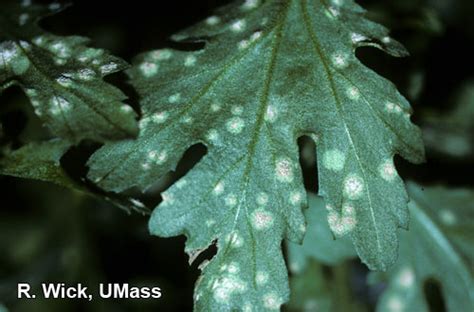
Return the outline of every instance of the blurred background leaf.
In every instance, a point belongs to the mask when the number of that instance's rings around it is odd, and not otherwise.
[[[400,255],[396,265],[388,273],[387,289],[383,292],[376,311],[431,311],[436,310],[459,311],[467,311],[474,306],[474,285],[472,277],[472,258],[466,257],[461,254],[459,248],[466,249],[466,256],[472,253],[474,242],[471,219],[474,215],[474,192],[466,189],[448,189],[440,186],[422,189],[419,185],[410,183],[408,187],[411,198],[410,207],[411,218],[410,231],[401,233]]]
[[[430,111],[426,111],[422,123],[424,140],[427,148],[430,149],[440,157],[446,156],[456,158],[473,158],[474,154],[474,81],[471,80],[466,82],[456,90],[451,100],[452,106],[448,112]]]
[[[309,201],[310,206],[306,213],[309,231],[302,245],[288,244],[288,258],[292,276],[291,280],[292,294],[288,309],[292,311],[370,311],[369,306],[360,304],[365,300],[357,295],[357,287],[352,281],[360,274],[367,276],[367,287],[383,291],[376,307],[378,311],[467,311],[474,306],[473,257],[474,247],[473,225],[474,209],[474,191],[467,189],[451,189],[440,186],[424,188],[410,181],[408,189],[411,200],[409,205],[411,220],[409,231],[400,230],[400,241],[399,258],[395,266],[384,272],[351,272],[351,261],[342,262],[355,257],[355,252],[347,238],[334,240],[326,220],[326,213],[322,199],[310,194]]]

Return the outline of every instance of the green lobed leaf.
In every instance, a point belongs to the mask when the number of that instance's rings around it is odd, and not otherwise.
[[[87,47],[89,39],[77,36],[61,37],[43,31],[37,24],[38,20],[45,16],[58,12],[64,7],[56,2],[48,6],[32,4],[28,1],[19,1],[7,0],[0,3],[0,92],[12,85],[19,85],[30,99],[36,113],[55,135],[75,143],[85,138],[102,141],[130,137],[136,134],[137,127],[133,110],[121,101],[127,98],[121,91],[102,79],[106,75],[122,70],[127,66],[125,62],[101,50]]]
[[[397,56],[407,55],[400,44],[389,37],[387,29],[364,18],[364,10],[351,1],[318,1],[314,0],[236,2],[192,28],[174,36],[176,40],[205,41],[205,48],[191,53],[166,49],[149,52],[138,57],[129,73],[132,83],[140,95],[143,114],[138,139],[107,144],[91,156],[89,178],[107,190],[120,191],[137,186],[144,190],[169,170],[173,170],[186,149],[200,141],[208,147],[208,153],[189,173],[163,194],[163,201],[153,213],[149,226],[152,233],[161,236],[187,235],[186,250],[193,258],[215,241],[218,253],[203,270],[203,274],[196,285],[195,304],[197,310],[227,310],[238,309],[273,310],[288,300],[288,281],[280,246],[284,237],[300,242],[306,229],[302,209],[307,204],[298,161],[297,137],[308,133],[317,141],[320,193],[326,200],[331,228],[338,237],[350,233],[361,259],[372,268],[384,270],[395,261],[397,252],[397,226],[407,227],[407,194],[392,162],[395,152],[416,163],[423,160],[423,148],[419,131],[410,121],[410,106],[391,83],[361,64],[353,53],[357,47],[371,45]]]
[[[307,263],[310,259],[314,259],[321,263],[328,265],[335,265],[341,262],[355,257],[356,255],[353,245],[348,237],[343,237],[336,240],[328,225],[327,218],[327,213],[323,199],[309,192],[308,197],[309,209],[305,211],[305,216],[307,223],[307,231],[304,239],[302,245],[289,242],[287,247],[289,266],[292,273],[300,273],[305,270]]]
[[[473,264],[472,249],[474,241],[471,222],[474,210],[474,192],[466,189],[460,189],[452,190],[441,187],[422,188],[414,184],[409,184],[409,192],[412,199],[409,206],[411,215],[410,231],[400,235],[400,257],[396,264],[389,272],[389,283],[377,306],[377,311],[430,311],[424,295],[424,283],[430,279],[439,283],[447,311],[467,311],[474,306],[474,284],[472,272],[467,265],[460,251],[469,250],[466,254],[471,268]]]

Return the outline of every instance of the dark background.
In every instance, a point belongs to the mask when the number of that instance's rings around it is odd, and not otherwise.
[[[0,183],[0,300],[14,311],[192,311],[193,285],[199,273],[195,265],[188,267],[183,237],[167,239],[149,236],[147,229],[147,217],[136,213],[129,214],[111,205],[81,194],[43,183],[1,176]],[[446,112],[451,108],[455,94],[461,84],[473,78],[474,58],[473,1],[367,1],[357,2],[370,11],[371,18],[392,29],[393,37],[402,42],[411,53],[411,57],[400,59],[391,57],[376,49],[368,48],[358,49],[357,54],[364,63],[395,83],[403,94],[409,98],[415,111],[413,119],[419,124],[423,123],[422,111],[430,109]],[[198,45],[173,45],[166,39],[172,34],[210,15],[213,9],[230,1],[136,1],[74,1],[74,5],[61,13],[43,20],[41,24],[45,29],[59,35],[80,35],[92,38],[91,46],[103,48],[131,63],[135,54],[171,45],[180,49],[199,49]],[[110,282],[126,282],[136,285],[146,284],[161,286],[164,298],[157,300],[96,300],[92,303],[68,300],[36,302],[34,306],[27,302],[16,300],[16,283],[21,282],[39,283],[44,281],[79,282],[90,286]],[[465,173],[474,169],[473,159],[455,159],[440,157],[428,149],[428,162],[417,167],[397,158],[396,164],[402,178],[430,184],[440,182],[455,186],[474,186],[472,176]],[[25,139],[24,132],[30,118],[21,109],[28,101],[19,88],[10,88],[0,96],[0,117],[4,127],[1,141],[20,146]],[[197,146],[187,152],[176,173],[165,178],[157,190],[140,196],[151,209],[160,200],[159,192],[192,167],[205,151],[202,146]],[[84,162],[98,145],[91,143],[85,143],[65,156],[63,164],[72,176],[79,178],[85,176]],[[377,295],[372,295],[362,278],[368,271],[356,262],[352,274],[360,303],[373,310]],[[119,87],[129,96],[128,102],[139,111],[137,96],[127,84],[125,75],[121,73],[106,78]],[[314,162],[302,164],[308,190],[317,191],[317,174]],[[212,250],[201,258],[212,256]]]

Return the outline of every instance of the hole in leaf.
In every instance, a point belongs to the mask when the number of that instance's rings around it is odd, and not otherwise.
[[[206,155],[207,149],[203,143],[199,143],[194,145],[187,149],[180,161],[179,161],[175,171],[170,172],[167,174],[154,185],[150,187],[148,191],[140,198],[149,207],[154,207],[161,202],[161,196],[158,196],[158,194],[167,189],[173,184],[184,176]]]
[[[137,114],[139,120],[141,117],[141,110],[139,102],[139,96],[137,92],[133,86],[129,82],[128,84],[128,79],[124,72],[118,72],[104,77],[104,81],[105,81],[113,85],[122,91],[128,98],[124,101],[127,105],[130,105]]]
[[[28,118],[27,114],[22,110],[28,100],[19,86],[13,86],[8,88],[1,94],[0,101],[1,105],[0,106],[0,131],[2,138],[7,141],[12,141],[14,149],[20,147],[20,143],[18,138],[27,126]]]
[[[62,157],[60,162],[62,167],[68,175],[76,181],[87,181],[86,177],[88,169],[86,166],[86,163],[89,158],[100,146],[100,144],[87,141],[83,141],[79,145],[71,147]]]
[[[424,293],[425,298],[428,304],[429,311],[434,312],[446,312],[446,307],[440,284],[437,280],[431,279],[426,280],[423,287]]]
[[[108,192],[100,188],[87,179],[87,175],[88,169],[86,164],[91,155],[100,147],[100,144],[89,141],[85,141],[76,146],[70,148],[62,157],[60,162],[62,167],[68,176],[72,179],[79,185],[83,187],[93,194],[99,195],[99,197],[107,199],[117,206],[123,209],[129,213],[133,211],[138,212],[145,215],[149,213],[149,209],[141,204],[135,202],[128,197],[126,193],[122,194],[118,194],[114,192]]]
[[[310,191],[317,193],[318,191],[318,178],[316,156],[316,146],[314,142],[310,137],[305,135],[298,138],[299,154],[300,168],[301,166],[305,188]]]
[[[218,250],[215,240],[212,244],[205,249],[200,252],[199,253],[193,260],[192,262],[192,266],[200,270],[202,270],[208,263],[216,255]]]
[[[26,126],[27,122],[27,117],[22,111],[18,110],[14,110],[6,113],[0,116],[1,130],[2,137],[5,136],[5,140],[9,141],[11,140],[14,149],[18,148],[22,145],[17,139]]]
[[[198,51],[204,49],[204,48],[206,44],[206,38],[190,38],[188,42],[187,40],[178,42],[174,41],[168,41],[167,44],[168,47],[176,50],[185,51]]]

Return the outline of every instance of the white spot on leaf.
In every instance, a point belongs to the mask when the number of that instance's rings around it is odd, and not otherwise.
[[[270,275],[266,272],[262,271],[257,271],[255,279],[256,279],[256,283],[259,285],[263,285],[263,284],[267,283],[269,276]]]
[[[180,100],[181,96],[181,94],[179,93],[175,93],[177,94],[174,94],[168,97],[168,102],[171,103],[176,103]]]
[[[260,193],[259,193],[256,200],[258,205],[259,205],[263,206],[267,204],[269,199],[268,194],[264,193],[266,192],[262,192]]]
[[[292,205],[296,205],[300,203],[302,201],[303,197],[302,193],[299,191],[293,191],[290,195],[290,202]]]
[[[217,112],[221,109],[221,105],[219,103],[215,102],[214,101],[211,105],[211,111],[213,112]]]
[[[333,19],[339,16],[340,14],[340,13],[339,9],[333,6],[330,6],[326,12],[326,16],[332,19]]]
[[[335,53],[337,54],[333,54],[331,58],[333,65],[338,68],[345,68],[348,64],[347,60],[347,56],[344,55],[339,53]]]
[[[191,55],[190,55],[185,58],[184,66],[185,65],[187,67],[194,66],[196,64],[197,60],[195,56]]]
[[[235,117],[230,119],[229,119],[226,124],[226,127],[228,131],[234,134],[238,134],[238,133],[242,132],[243,129],[245,124],[243,119],[239,117]]]
[[[58,56],[62,58],[65,58],[70,56],[70,48],[67,46],[62,42],[55,42],[57,43],[53,43],[50,47],[49,50],[54,53]]]
[[[264,119],[269,122],[273,122],[276,121],[277,117],[277,112],[278,114],[277,108],[273,105],[268,105],[265,114]]]
[[[356,215],[354,207],[348,203],[344,203],[342,209],[342,214],[335,211],[331,205],[327,205],[326,208],[328,211],[328,223],[332,232],[338,237],[343,236],[352,231],[355,227],[357,222],[356,219]]]
[[[160,195],[162,196],[162,201],[161,205],[166,206],[174,203],[174,198],[173,194],[167,191],[168,192],[164,192]]]
[[[386,44],[390,43],[391,42],[391,38],[388,36],[386,36],[382,38],[382,42]]]
[[[113,72],[117,70],[118,66],[118,64],[112,62],[101,66],[100,68],[100,72],[105,75]]]
[[[249,303],[245,303],[243,307],[243,312],[252,312],[253,310],[252,305]]]
[[[206,23],[207,25],[212,26],[216,25],[220,23],[220,18],[217,16],[211,16],[206,19]]]
[[[258,7],[260,3],[260,0],[246,0],[242,6],[242,9],[246,10],[250,10],[254,9]]]
[[[157,151],[153,150],[148,152],[148,156],[147,156],[149,160],[153,161],[157,159],[158,153]]]
[[[224,182],[220,181],[220,182],[216,184],[216,187],[215,185],[213,190],[212,190],[215,195],[219,195],[223,193],[224,191]]]
[[[30,62],[27,56],[20,52],[18,45],[11,41],[7,41],[0,44],[0,68],[9,66],[15,74],[20,75],[25,73],[28,69],[30,65]]]
[[[170,59],[172,56],[172,51],[168,49],[160,49],[162,50],[157,50],[150,52],[149,57],[153,60],[159,61],[166,60]]]
[[[27,50],[30,50],[31,48],[31,44],[29,42],[22,40],[20,40],[20,46]]]
[[[367,40],[367,37],[358,33],[352,33],[351,36],[351,40],[353,43],[357,43]]]
[[[272,292],[273,293],[269,293],[263,296],[263,304],[265,308],[273,310],[278,310],[282,302],[282,299]]]
[[[235,194],[228,194],[230,195],[226,196],[225,200],[225,204],[230,207],[234,207],[237,203],[237,198]]]
[[[36,36],[38,37],[34,37],[32,41],[34,41],[32,42],[39,46],[42,46],[45,40],[44,36]]]
[[[158,65],[154,63],[145,61],[146,62],[141,63],[139,67],[140,70],[144,77],[151,77],[157,74],[158,70]]]
[[[159,124],[165,122],[168,117],[168,113],[164,111],[163,112],[159,112],[155,113],[151,116],[151,120],[155,123]]]
[[[273,214],[268,211],[262,208],[259,208],[254,211],[251,216],[252,223],[253,227],[257,230],[263,230],[267,229],[273,225],[274,219]]]
[[[188,184],[188,181],[184,178],[181,179],[175,183],[176,187],[180,189],[181,189]]]
[[[364,183],[360,177],[356,175],[349,175],[344,181],[344,194],[350,199],[355,199],[359,198],[362,194],[364,189]]]
[[[279,181],[284,182],[289,182],[293,181],[294,175],[293,170],[293,166],[290,160],[285,158],[281,159],[279,159],[276,164],[276,169],[275,167],[276,172],[276,176]]]
[[[213,226],[216,222],[214,219],[210,219],[206,221],[206,226],[209,227]]]
[[[401,107],[397,104],[391,102],[387,102],[385,106],[387,111],[390,112],[397,113],[401,113],[402,111]]]
[[[229,243],[230,247],[237,248],[242,246],[243,244],[243,239],[237,231],[235,231],[228,235],[226,241]]]
[[[64,98],[59,96],[53,96],[50,101],[50,108],[49,110],[52,115],[58,115],[62,113],[67,113],[72,107],[71,103]]]
[[[241,106],[233,106],[231,110],[231,113],[235,115],[241,115],[243,111],[243,107]]]
[[[57,83],[64,87],[67,87],[71,86],[72,82],[73,81],[69,78],[62,75],[56,79]]]
[[[232,23],[230,27],[233,32],[240,32],[244,30],[246,26],[246,24],[245,20],[241,19],[239,20],[238,20],[233,23]]]
[[[261,31],[257,31],[255,32],[251,35],[250,40],[251,41],[253,42],[257,40],[262,36],[262,32]]]
[[[232,274],[234,274],[238,273],[240,269],[239,268],[238,264],[234,262],[232,262],[228,265],[227,270],[228,272]]]
[[[95,71],[92,71],[94,70],[88,68],[84,68],[84,69],[79,70],[77,74],[77,78],[81,80],[87,81],[92,80],[95,76]]]
[[[382,178],[387,181],[393,181],[395,178],[397,173],[394,165],[391,159],[389,159],[387,160],[379,166],[379,172]]]
[[[158,156],[156,162],[156,164],[160,165],[164,163],[167,159],[167,152],[165,151],[161,151]]]
[[[241,280],[241,279],[234,275],[230,275],[220,278],[216,279],[212,285],[213,295],[214,299],[219,302],[226,303],[228,302],[231,296],[235,293],[241,293],[245,291],[247,287],[246,288],[246,283]]]
[[[250,43],[248,40],[242,40],[238,43],[238,47],[241,51],[242,50],[248,47]]]
[[[186,124],[191,124],[193,122],[193,118],[191,116],[187,115],[182,118],[182,122]]]
[[[348,97],[353,100],[358,100],[360,97],[360,93],[358,88],[354,87],[349,87],[346,92]]]
[[[214,129],[210,129],[207,134],[206,138],[210,141],[215,143],[215,142],[219,141],[219,135],[218,131]]]
[[[127,113],[131,113],[133,110],[130,106],[126,105],[122,105],[120,108],[121,111]]]
[[[323,156],[323,163],[324,167],[330,170],[337,171],[339,171],[343,169],[345,164],[346,157],[345,156],[340,150],[336,149],[333,149],[326,151]]]

